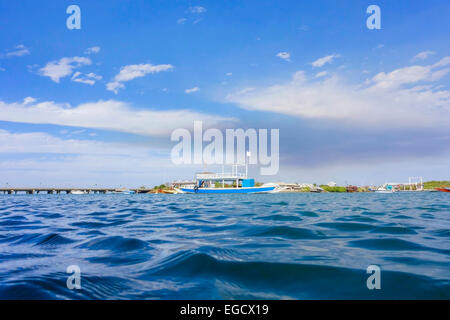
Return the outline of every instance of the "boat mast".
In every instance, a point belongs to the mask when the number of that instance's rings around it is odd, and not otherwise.
[[[250,158],[251,154],[251,152],[249,151],[246,152],[245,163],[246,171],[245,175],[247,179],[248,177],[248,166],[249,160],[248,162],[247,158]]]

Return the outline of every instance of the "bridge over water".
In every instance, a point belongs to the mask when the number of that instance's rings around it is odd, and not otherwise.
[[[6,188],[0,188],[0,193],[7,194],[15,194],[19,193],[34,194],[44,193],[49,194],[58,194],[62,193],[69,194],[74,192],[93,193],[102,193],[113,192],[118,189],[112,188],[55,188],[41,188],[43,187],[35,188],[22,188],[8,187]]]

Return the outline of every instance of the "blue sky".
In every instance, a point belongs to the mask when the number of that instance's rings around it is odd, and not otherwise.
[[[448,90],[450,61],[449,20],[450,6],[446,1],[355,1],[107,1],[26,1],[0,1],[0,185],[75,185],[136,186],[157,184],[179,178],[190,178],[199,167],[176,167],[170,160],[170,133],[177,128],[191,128],[194,120],[202,120],[212,128],[280,128],[280,172],[275,177],[259,177],[257,167],[250,170],[259,180],[323,183],[333,180],[339,183],[375,184],[393,180],[404,181],[410,176],[422,176],[427,179],[450,179],[450,94]],[[76,3],[81,9],[81,30],[69,30],[66,26],[66,7]],[[366,7],[376,3],[381,9],[381,30],[368,30]]]

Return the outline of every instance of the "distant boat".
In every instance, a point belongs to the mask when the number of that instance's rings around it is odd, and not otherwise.
[[[109,193],[116,194],[135,194],[136,192],[132,190],[128,190],[124,188],[122,189],[117,189]]]
[[[158,189],[150,193],[166,194],[173,194],[180,193],[177,190],[173,189],[174,190],[170,189]]]
[[[376,189],[375,192],[378,193],[392,193],[395,191],[391,188],[392,189],[389,189],[385,187],[380,187]]]
[[[320,187],[316,186],[312,188],[311,187],[310,192],[316,193],[320,193],[324,191],[324,189]]]
[[[441,192],[450,192],[450,187],[448,186],[445,187],[437,188],[434,189]]]
[[[251,156],[251,152],[246,152],[245,164],[233,164],[231,173],[224,173],[224,168],[222,165],[222,173],[204,172],[196,174],[193,184],[181,186],[178,188],[174,188],[175,193],[214,194],[229,194],[270,193],[279,192],[284,189],[274,183],[267,183],[260,186],[255,186],[255,179],[248,179],[248,163],[247,159]],[[238,166],[245,166],[245,174],[238,172]]]
[[[194,186],[188,186],[174,189],[178,193],[211,194],[225,194],[248,193],[271,193],[280,191],[275,184],[264,184],[261,186],[255,186],[254,179],[248,179],[245,175],[231,174],[201,173],[196,175],[196,180]],[[233,181],[235,186],[225,187],[225,181]],[[216,187],[216,183],[222,184],[222,187]]]
[[[196,174],[195,180],[192,185],[187,185],[183,187],[175,188],[175,193],[214,194],[258,193],[272,193],[281,191],[281,188],[277,184],[271,183],[264,184],[260,186],[255,186],[255,182],[254,179],[249,179],[246,174],[237,173],[237,166],[236,165],[236,170],[231,173],[217,173],[205,172]]]
[[[86,194],[86,191],[80,190],[71,190],[70,193],[71,194],[77,195]]]

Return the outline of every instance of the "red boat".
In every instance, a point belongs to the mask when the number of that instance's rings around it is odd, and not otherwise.
[[[435,190],[442,192],[450,192],[450,187],[448,186],[440,188],[435,188]]]

